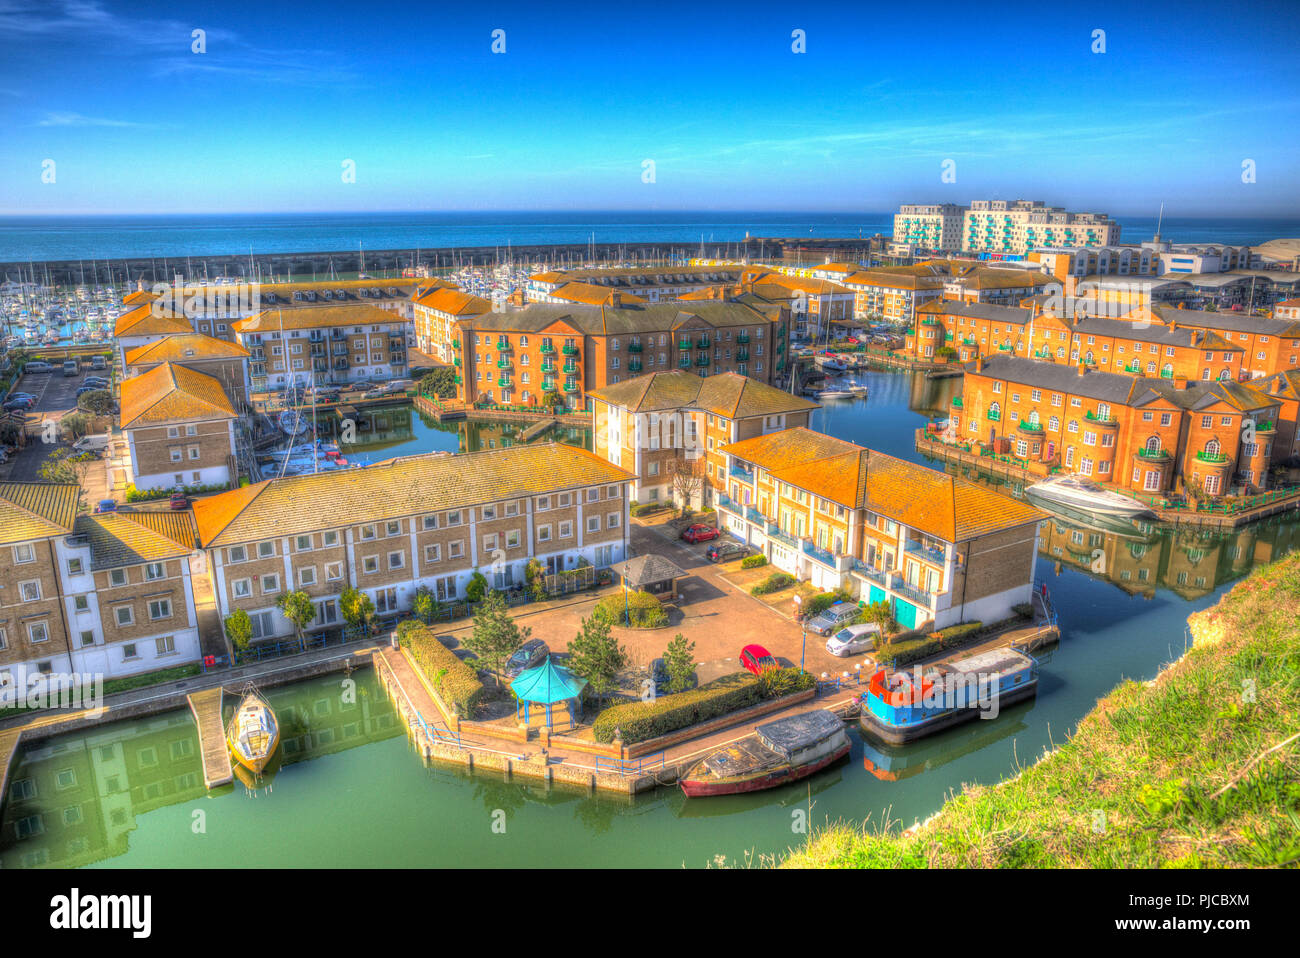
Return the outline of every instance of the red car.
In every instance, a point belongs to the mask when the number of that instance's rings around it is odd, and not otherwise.
[[[740,664],[748,671],[756,675],[766,670],[779,667],[778,661],[763,647],[756,644],[744,646],[740,656]]]
[[[714,527],[702,524],[696,524],[689,527],[682,533],[681,538],[690,543],[697,543],[711,540],[717,538],[720,534],[718,530]]]
[[[189,505],[189,497],[184,493],[177,492],[170,495],[169,505],[172,510],[179,510],[186,509]]]

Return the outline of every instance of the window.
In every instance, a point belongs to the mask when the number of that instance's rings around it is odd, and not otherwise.
[[[570,521],[565,521],[558,524],[558,538],[565,539],[573,537],[572,522]]]
[[[133,607],[129,606],[119,606],[114,609],[114,615],[117,626],[130,626],[134,623]]]
[[[330,547],[338,545],[338,535],[337,531],[327,531],[322,534],[322,542],[325,547]]]
[[[361,536],[362,540],[371,540],[377,538],[377,530],[375,525],[367,525],[361,527]]]
[[[403,569],[404,565],[404,553],[400,552],[390,552],[387,557],[388,561],[388,568],[391,570]]]
[[[74,597],[74,610],[79,613],[88,611],[89,607],[88,596],[82,595],[78,595]]]
[[[261,577],[261,588],[262,594],[266,595],[278,593],[280,589],[279,582],[279,578],[277,574],[266,574]]]
[[[423,529],[427,531],[430,530],[434,530],[438,529],[437,514],[430,514],[423,517]]]
[[[614,529],[620,527],[620,514],[616,512],[607,514],[607,529]]]
[[[550,500],[548,496],[539,496],[536,501],[536,507],[537,511],[545,511],[550,509]]]
[[[342,563],[338,562],[327,563],[325,567],[327,581],[336,581],[342,579]]]
[[[39,601],[42,597],[42,592],[40,580],[27,580],[19,583],[19,593],[22,601],[27,602]]]
[[[247,578],[232,580],[232,594],[237,598],[242,598],[251,596],[251,579]]]
[[[298,576],[300,585],[313,585],[316,581],[316,570],[314,566],[307,566],[300,568]]]
[[[68,564],[68,571],[70,575],[79,575],[83,573],[83,564],[81,558],[74,557],[69,559]]]
[[[464,540],[458,540],[448,543],[448,554],[449,558],[462,558],[464,554]]]
[[[150,563],[145,565],[145,580],[150,581],[163,578],[165,573],[164,563]]]
[[[378,556],[365,556],[362,562],[362,571],[366,574],[375,574],[379,569]]]
[[[536,532],[537,540],[540,542],[549,542],[551,538],[551,534],[552,528],[550,524],[538,525]]]
[[[506,548],[518,548],[520,544],[520,532],[517,530],[513,530],[506,533]]]
[[[300,552],[311,550],[313,546],[312,537],[309,535],[300,535],[296,537],[296,550]]]
[[[401,521],[390,521],[386,523],[386,536],[396,536],[401,534]]]
[[[601,525],[599,515],[595,515],[587,517],[587,532],[596,532],[600,531]]]
[[[483,506],[481,509],[481,521],[488,521],[495,520],[497,517],[496,506]]]
[[[232,563],[238,563],[246,561],[246,551],[244,546],[233,546],[228,551],[228,561]]]
[[[428,564],[433,564],[441,561],[441,546],[437,544],[426,545],[424,552],[425,562]]]
[[[157,620],[171,617],[172,613],[171,603],[169,599],[157,599],[149,602],[149,612],[151,620]]]
[[[16,564],[35,562],[35,553],[34,546],[28,542],[15,546],[13,551]]]

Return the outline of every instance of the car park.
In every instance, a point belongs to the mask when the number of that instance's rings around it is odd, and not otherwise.
[[[778,668],[779,664],[773,656],[762,645],[752,644],[744,647],[741,652],[740,663],[747,671],[757,675],[769,669]]]
[[[879,625],[875,623],[861,623],[854,625],[848,625],[836,632],[826,643],[826,649],[830,654],[841,657],[874,651],[880,634]]]
[[[717,538],[720,534],[718,530],[714,527],[702,524],[692,524],[681,534],[681,538],[687,542],[693,544],[711,540]]]
[[[513,679],[523,672],[540,664],[549,654],[549,649],[545,642],[539,639],[533,639],[523,644],[508,658],[504,670],[505,676],[509,679]]]
[[[841,601],[833,604],[810,619],[807,626],[808,630],[820,635],[828,636],[837,631],[858,615],[860,610],[854,603]]]
[[[739,558],[747,554],[749,550],[745,544],[729,539],[724,539],[716,542],[707,549],[705,555],[707,560],[711,562],[724,562]]]

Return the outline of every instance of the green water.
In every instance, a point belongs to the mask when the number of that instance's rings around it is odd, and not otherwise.
[[[357,672],[355,703],[343,701],[342,676],[307,682],[269,693],[286,726],[285,762],[257,792],[238,784],[209,796],[203,789],[196,734],[187,710],[31,745],[17,758],[0,820],[0,867],[77,865],[214,867],[257,866],[705,866],[719,859],[734,864],[778,854],[804,840],[801,826],[835,820],[912,822],[927,816],[964,783],[995,783],[1067,737],[1081,716],[1122,678],[1147,679],[1186,648],[1185,616],[1208,605],[1256,564],[1279,557],[1300,545],[1300,521],[1292,517],[1220,535],[1136,529],[1124,536],[1058,520],[1045,529],[1036,575],[1050,587],[1064,627],[1061,646],[1045,655],[1037,699],[909,747],[891,750],[865,742],[854,730],[851,758],[806,782],[749,796],[691,800],[670,788],[625,801],[501,781],[498,776],[424,766],[395,722],[391,707],[368,671]],[[944,410],[955,385],[884,372],[865,376],[872,391],[866,400],[836,403],[819,412],[813,425],[913,460],[911,431],[930,413]]]

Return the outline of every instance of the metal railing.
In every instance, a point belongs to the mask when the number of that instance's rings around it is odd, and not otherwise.
[[[665,767],[665,753],[662,751],[634,759],[625,759],[599,756],[595,756],[595,767],[597,771],[611,771],[624,775],[639,775],[650,769],[661,768]]]

